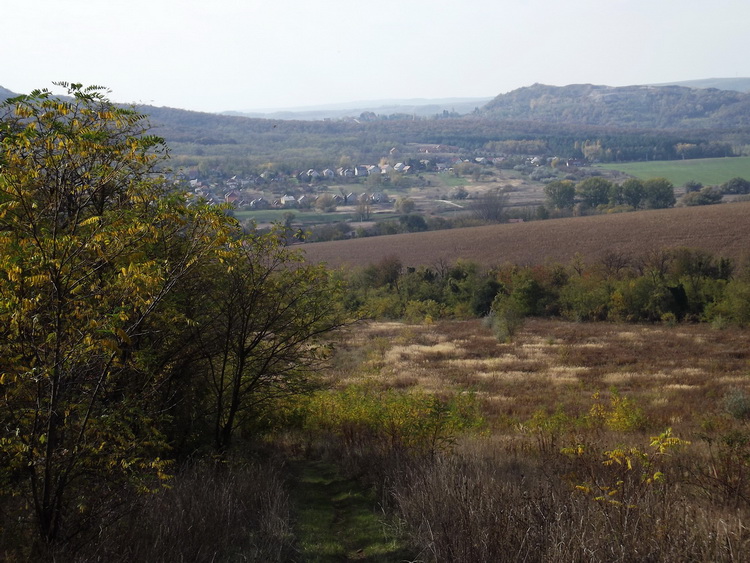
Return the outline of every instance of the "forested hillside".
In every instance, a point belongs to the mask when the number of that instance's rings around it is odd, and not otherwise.
[[[148,106],[137,108],[149,116],[155,131],[169,143],[173,156],[188,157],[192,164],[213,157],[210,167],[225,167],[230,175],[270,163],[289,171],[302,168],[337,166],[342,157],[356,163],[376,162],[392,148],[428,144],[454,146],[465,155],[542,155],[605,161],[660,160],[680,158],[703,158],[734,155],[750,142],[750,95],[735,91],[668,86],[660,87],[633,86],[620,88],[586,85],[558,87],[536,85],[501,95],[469,115],[443,113],[432,116],[367,114],[323,121],[257,119]],[[417,147],[402,153],[404,158],[417,157]],[[689,154],[680,151],[678,146],[690,146]],[[0,90],[0,99],[12,94],[6,90]]]
[[[686,129],[707,129],[744,127],[750,125],[750,94],[727,90],[690,88],[677,86],[642,86],[614,87],[584,84],[561,87],[534,84],[499,96],[482,108],[480,116],[496,119],[516,119],[560,123],[573,123],[621,128]]]

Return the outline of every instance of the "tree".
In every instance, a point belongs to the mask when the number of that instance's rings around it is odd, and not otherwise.
[[[709,186],[702,188],[698,191],[692,191],[685,194],[681,199],[681,203],[686,206],[695,206],[716,204],[721,202],[723,196],[720,189]]]
[[[555,209],[571,209],[575,202],[576,191],[574,182],[570,180],[559,180],[551,182],[545,186],[544,190],[547,201],[550,206]]]
[[[316,209],[325,212],[332,212],[336,210],[337,205],[334,197],[330,194],[322,194],[316,199],[314,204]]]
[[[426,221],[422,215],[416,214],[409,214],[407,215],[402,215],[399,219],[399,223],[404,227],[407,232],[416,232],[427,231],[429,227],[428,226]]]
[[[194,369],[202,375],[199,384],[203,391],[203,411],[209,419],[203,421],[211,430],[213,444],[219,453],[229,450],[236,429],[257,416],[262,405],[275,398],[309,391],[315,385],[312,376],[328,357],[329,348],[320,339],[343,324],[341,284],[323,266],[304,264],[301,256],[284,245],[284,232],[279,229],[266,234],[253,234],[238,239],[222,252],[221,260],[203,272],[202,301],[199,316],[193,319],[194,339],[198,345]]]
[[[370,198],[366,194],[362,194],[358,199],[356,213],[359,221],[367,221],[371,218],[372,208]]]
[[[473,214],[476,218],[484,222],[493,223],[501,223],[505,216],[505,211],[507,206],[508,196],[499,189],[495,189],[486,192],[471,203],[470,207]]]
[[[403,215],[407,215],[413,212],[416,208],[416,204],[414,200],[410,198],[406,197],[407,198],[401,197],[396,200],[395,207],[396,211]]]
[[[746,194],[750,193],[750,182],[744,179],[739,177],[735,177],[721,185],[721,189],[723,193],[730,194]]]
[[[621,196],[625,204],[629,205],[635,209],[638,209],[641,205],[645,196],[645,189],[642,181],[634,178],[631,178],[622,183],[621,190]]]
[[[35,518],[40,537],[50,543],[83,533],[88,523],[117,504],[122,490],[148,488],[166,469],[158,454],[164,441],[160,429],[160,387],[168,373],[153,363],[153,343],[159,341],[162,327],[182,322],[179,313],[171,308],[170,297],[194,267],[224,243],[231,220],[223,212],[187,202],[163,177],[154,175],[166,151],[162,140],[148,134],[144,115],[110,104],[101,88],[62,83],[71,99],[55,98],[45,89],[4,102],[0,116],[0,381],[1,395],[0,485],[5,492],[24,497]]]
[[[576,191],[583,203],[589,207],[594,208],[600,205],[606,205],[609,200],[609,196],[612,183],[603,178],[597,177],[591,177],[579,182],[576,186]]]
[[[673,184],[668,180],[664,178],[652,178],[644,182],[644,199],[645,207],[649,209],[661,209],[675,206],[676,201]]]

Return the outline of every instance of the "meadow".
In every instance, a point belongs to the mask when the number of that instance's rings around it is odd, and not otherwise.
[[[669,180],[676,186],[681,186],[691,180],[699,182],[707,186],[717,186],[735,177],[750,178],[750,157],[733,157],[731,158],[718,158],[619,163],[596,165],[597,168],[620,171],[643,180],[652,178],[663,177]]]
[[[704,325],[673,326],[567,322],[530,319],[511,342],[499,342],[479,320],[420,325],[376,322],[361,325],[339,344],[333,389],[321,393],[308,403],[309,447],[376,489],[392,527],[422,561],[742,561],[750,546],[750,483],[747,478],[750,460],[750,381],[748,369],[747,329],[716,330]],[[438,399],[424,403],[425,395]]]

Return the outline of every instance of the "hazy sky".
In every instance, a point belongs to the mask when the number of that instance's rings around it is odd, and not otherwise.
[[[538,82],[553,85],[590,83],[616,86],[718,77],[750,77],[747,43],[750,5],[746,0],[189,0],[35,0],[31,2],[4,2],[0,12],[0,85],[18,93],[52,85],[53,80],[108,86],[113,101],[145,103],[204,111],[245,110],[298,107],[352,101],[402,98],[489,97]]]

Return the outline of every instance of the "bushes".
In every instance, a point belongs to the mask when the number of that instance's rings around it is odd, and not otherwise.
[[[418,392],[378,391],[365,387],[351,387],[342,391],[320,392],[302,407],[306,429],[335,437],[340,443],[347,456],[356,457],[358,453],[367,450],[383,455],[393,450],[432,455],[451,446],[459,432],[480,427],[483,422],[473,395],[465,394],[443,399],[433,394]]]
[[[518,318],[533,316],[558,316],[577,321],[677,322],[706,320],[720,326],[728,323],[744,326],[750,323],[750,283],[743,277],[732,277],[734,268],[730,260],[712,256],[702,251],[679,248],[645,253],[639,257],[603,255],[599,261],[586,265],[576,258],[567,267],[559,264],[530,267],[509,265],[483,272],[476,264],[460,262],[451,267],[389,270],[387,284],[381,274],[383,265],[373,266],[350,276],[352,283],[348,298],[350,305],[375,318],[405,318],[412,322],[445,318],[487,317],[488,325],[498,330],[501,339],[512,338],[513,324],[518,325]]]

